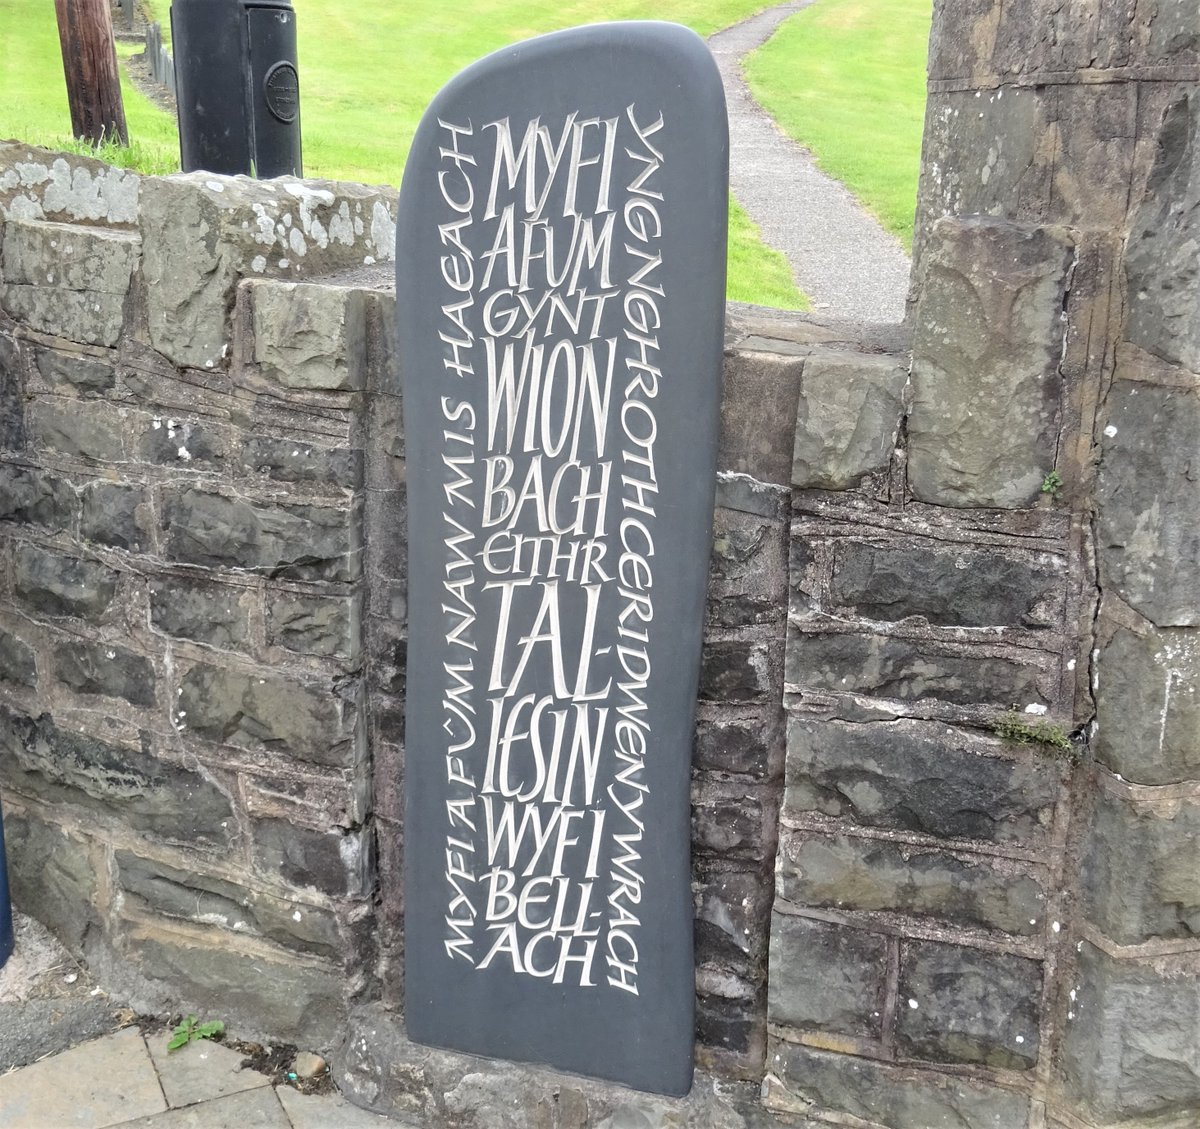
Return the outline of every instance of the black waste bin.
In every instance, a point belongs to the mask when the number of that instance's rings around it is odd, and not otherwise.
[[[231,175],[242,174],[265,178],[283,175],[302,176],[300,115],[295,13],[289,0],[174,0],[170,8],[182,167],[184,171],[202,170]]]

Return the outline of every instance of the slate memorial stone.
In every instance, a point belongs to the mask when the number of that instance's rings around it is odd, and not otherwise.
[[[728,144],[724,99],[715,65],[700,38],[680,26],[651,22],[599,25],[552,34],[500,51],[465,70],[436,97],[418,129],[402,182],[397,231],[397,306],[409,497],[409,631],[406,745],[405,1016],[411,1038],[437,1046],[548,1065],[656,1092],[686,1094],[692,1078],[694,981],[689,853],[690,762],[713,504],[724,316]]]

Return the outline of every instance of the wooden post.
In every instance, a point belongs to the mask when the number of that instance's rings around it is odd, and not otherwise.
[[[105,140],[118,139],[123,146],[129,143],[120,87],[109,4],[110,0],[55,0],[73,134],[77,138],[86,138],[96,145]]]

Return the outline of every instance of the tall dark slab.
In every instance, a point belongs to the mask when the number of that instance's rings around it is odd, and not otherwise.
[[[406,759],[406,1022],[414,1040],[481,1054],[533,1061],[658,1092],[683,1094],[691,1084],[694,986],[689,851],[689,769],[711,531],[724,311],[728,145],[724,102],[717,71],[701,39],[682,27],[659,23],[616,23],[555,33],[499,52],[464,71],[437,96],[419,127],[403,179],[397,234],[397,293],[409,493],[410,625]]]

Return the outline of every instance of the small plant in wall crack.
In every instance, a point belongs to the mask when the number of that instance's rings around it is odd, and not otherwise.
[[[167,1046],[168,1051],[175,1051],[194,1041],[219,1038],[224,1034],[225,1026],[223,1021],[217,1020],[200,1023],[195,1014],[186,1016],[174,1029]]]
[[[1044,478],[1040,489],[1041,493],[1049,495],[1053,501],[1057,502],[1061,501],[1064,483],[1061,474],[1056,470],[1051,470]]]
[[[993,726],[995,733],[1004,740],[1023,745],[1040,744],[1075,756],[1076,751],[1075,746],[1062,726],[1050,721],[1039,718],[1033,719],[1018,713],[1013,708],[996,720]]]

